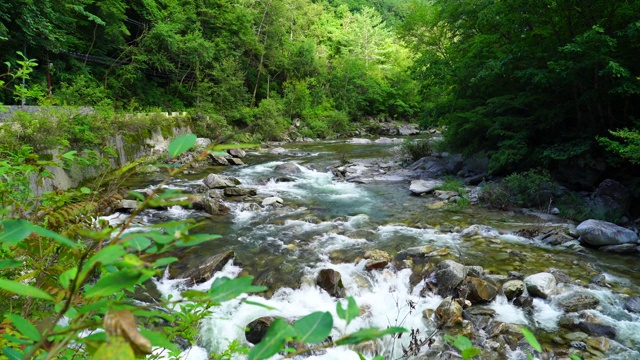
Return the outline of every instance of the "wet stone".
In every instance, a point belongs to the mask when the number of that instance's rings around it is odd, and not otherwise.
[[[525,287],[525,283],[520,280],[509,280],[502,285],[502,289],[505,296],[510,300],[520,296],[524,293]]]
[[[625,301],[624,306],[624,307],[627,311],[640,314],[640,297],[636,296],[632,296]]]
[[[586,343],[579,341],[573,341],[569,343],[571,347],[580,350],[587,350],[587,346]]]
[[[435,314],[437,319],[440,326],[449,327],[453,327],[457,325],[462,323],[462,306],[451,297],[449,296],[444,299],[436,309]]]
[[[612,339],[616,338],[617,334],[616,330],[611,326],[603,324],[582,321],[577,324],[577,328],[581,331],[585,332],[591,336],[605,336]]]
[[[598,337],[590,338],[586,339],[586,344],[592,348],[598,351],[602,352],[606,352],[610,349],[611,345],[610,341],[608,338],[601,336],[602,337]]]
[[[473,277],[467,277],[465,281],[469,290],[467,297],[467,299],[473,303],[483,303],[492,301],[496,297],[498,293],[498,288],[494,285],[481,279]]]
[[[332,296],[340,298],[345,297],[345,291],[344,286],[342,282],[341,275],[339,272],[332,269],[322,269],[319,273],[316,279],[316,282],[318,286],[326,291]]]
[[[465,279],[465,267],[463,265],[451,260],[440,261],[436,267],[436,271],[435,275],[438,286],[438,294],[442,296],[447,296]]]
[[[252,344],[257,344],[263,339],[266,334],[268,329],[275,319],[276,318],[270,317],[261,317],[251,322],[246,326],[247,330],[245,334],[245,337],[248,342]]]
[[[224,191],[224,195],[228,197],[247,196],[255,196],[257,193],[256,189],[250,188],[231,187],[233,188],[225,188]]]
[[[594,295],[587,292],[574,292],[564,295],[563,294],[563,298],[557,301],[557,305],[561,308],[566,312],[577,312],[583,310],[590,309],[594,309],[599,303],[599,299]]]
[[[539,297],[545,299],[555,292],[556,288],[556,280],[553,274],[544,272],[528,276],[524,280],[528,292],[533,296]]]

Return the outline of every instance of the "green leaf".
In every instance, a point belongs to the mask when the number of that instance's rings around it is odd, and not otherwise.
[[[179,347],[175,344],[168,340],[164,334],[158,332],[152,331],[145,329],[140,329],[140,333],[150,341],[153,346],[161,347],[168,349],[172,351],[179,351]]]
[[[68,289],[70,285],[71,280],[76,277],[78,273],[78,267],[74,267],[65,271],[60,275],[59,280],[60,284],[62,285],[64,289]]]
[[[67,152],[59,156],[62,158],[70,160],[74,160],[75,156],[77,153],[76,149],[71,151]]]
[[[536,351],[541,352],[542,348],[540,344],[533,333],[529,330],[525,328],[522,328],[521,330],[524,336],[527,341]]]
[[[29,297],[42,299],[47,300],[53,300],[53,298],[47,293],[39,289],[22,283],[0,278],[0,288],[15,294],[21,295]]]
[[[12,348],[4,347],[2,350],[4,355],[10,360],[22,360],[24,356],[22,353],[17,350]]]
[[[193,134],[188,134],[179,137],[175,139],[169,144],[168,149],[169,154],[173,157],[175,157],[185,152],[194,146],[197,140],[197,136]]]
[[[481,354],[481,350],[477,348],[473,347],[469,348],[468,348],[461,351],[461,355],[463,359],[463,360],[467,360],[471,359],[477,355]]]
[[[408,331],[404,328],[400,327],[390,327],[382,330],[375,328],[369,328],[360,330],[350,334],[340,339],[335,344],[340,345],[357,344],[366,341],[377,339],[387,335],[398,333],[403,333]]]
[[[572,354],[571,353],[570,358],[573,360],[582,360],[578,355]]]
[[[262,340],[252,348],[248,355],[248,360],[259,360],[266,359],[274,355],[281,350],[288,338],[295,336],[295,331],[292,326],[288,324],[283,318],[276,318],[273,322]]]
[[[277,308],[264,304],[257,302],[245,299],[244,299],[241,301],[247,304],[256,306],[264,308],[268,310],[277,310]]]
[[[296,339],[302,343],[313,344],[322,342],[328,337],[333,327],[333,318],[329,312],[314,312],[296,321],[293,325],[293,328],[297,331]]]
[[[233,299],[244,293],[249,293],[262,292],[267,290],[267,288],[263,286],[252,286],[253,276],[244,276],[233,279],[226,277],[221,277],[214,280],[208,293],[210,300],[215,303],[219,303]]]
[[[123,241],[123,245],[127,246],[129,248],[133,249],[137,251],[142,251],[144,250],[150,246],[152,242],[146,237],[137,235],[127,239]]]
[[[196,234],[192,235],[188,235],[185,239],[181,239],[175,243],[177,247],[188,247],[197,245],[202,243],[221,238],[221,235],[211,234]]]
[[[116,292],[136,284],[142,275],[138,271],[128,270],[122,270],[117,272],[104,275],[87,291],[85,297],[88,298],[94,298],[113,294]]]
[[[180,294],[183,298],[190,299],[199,299],[207,297],[207,293],[202,291],[196,290],[188,290],[186,291],[185,291]]]
[[[159,267],[164,267],[179,260],[178,258],[174,257],[165,257],[167,258],[162,258],[155,261],[152,265],[152,267],[156,268]]]
[[[20,267],[23,265],[23,262],[13,259],[3,259],[5,260],[0,260],[0,270],[5,269],[10,269]]]
[[[31,224],[27,221],[22,219],[16,220],[6,220],[1,222],[3,226],[3,230],[0,234],[0,242],[3,242],[13,244],[18,243],[28,237],[32,232],[28,225]]]
[[[18,315],[14,314],[7,314],[6,317],[10,319],[17,330],[21,332],[24,335],[31,340],[35,342],[39,341],[42,337],[37,328],[33,325],[27,320]]]
[[[85,187],[81,187],[80,190],[81,193],[86,194],[90,194],[91,192],[91,190],[89,188]]]
[[[110,245],[105,247],[97,253],[92,256],[87,262],[86,267],[89,268],[93,266],[94,264],[99,263],[105,266],[112,264],[117,261],[127,253],[122,245],[117,244],[115,245]]]
[[[130,360],[135,359],[134,351],[126,340],[120,337],[113,336],[100,346],[93,356],[91,360]]]
[[[36,225],[28,223],[28,228],[35,233],[44,237],[53,239],[61,244],[75,249],[79,247],[78,244],[63,236],[55,232],[46,229]]]
[[[342,308],[341,302],[336,304],[336,312],[340,319],[346,320],[347,325],[354,319],[359,316],[359,308],[355,300],[351,295],[347,299],[348,303],[346,308]]]

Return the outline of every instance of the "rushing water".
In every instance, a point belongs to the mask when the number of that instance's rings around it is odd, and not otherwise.
[[[206,217],[202,212],[176,207],[163,211],[147,210],[142,215],[139,225],[171,219],[197,218],[206,221],[200,231],[223,235],[221,240],[204,244],[185,255],[185,263],[196,263],[209,256],[228,249],[235,249],[236,259],[215,276],[236,276],[242,273],[254,275],[257,283],[270,286],[269,298],[248,297],[276,309],[270,310],[236,301],[229,301],[214,309],[214,313],[202,326],[201,343],[183,354],[186,359],[206,359],[209,352],[222,352],[233,339],[244,339],[244,325],[261,316],[299,317],[314,311],[331,311],[336,320],[333,337],[364,327],[402,326],[418,330],[425,337],[434,330],[434,321],[423,318],[423,311],[437,308],[442,299],[424,290],[425,282],[421,280],[420,271],[425,264],[416,263],[414,269],[389,267],[368,273],[360,259],[366,250],[379,249],[393,254],[413,246],[428,246],[436,250],[446,249],[458,261],[470,265],[481,265],[490,273],[506,275],[508,271],[517,271],[527,275],[554,268],[562,271],[576,281],[588,284],[594,275],[604,274],[611,289],[592,286],[589,290],[601,300],[599,307],[591,312],[616,328],[618,335],[611,358],[629,359],[640,358],[640,323],[640,317],[622,310],[623,296],[640,294],[640,264],[633,258],[601,254],[575,245],[551,247],[511,234],[516,229],[541,225],[540,219],[506,212],[492,212],[472,206],[461,209],[429,210],[425,198],[409,195],[408,180],[381,173],[368,183],[359,184],[336,180],[326,168],[352,159],[365,163],[388,163],[393,152],[392,145],[358,145],[339,142],[288,145],[290,152],[285,155],[272,155],[265,151],[248,154],[245,167],[209,168],[170,182],[169,187],[194,191],[208,173],[215,172],[238,177],[244,186],[257,189],[259,198],[278,196],[284,200],[285,207],[252,210],[241,202],[231,203],[232,213],[227,216]],[[527,313],[511,304],[502,296],[487,306],[496,312],[495,320],[528,326],[551,336],[559,329],[557,323],[561,313],[554,300],[535,299],[532,313]],[[315,276],[325,267],[340,271],[348,295],[353,296],[365,314],[347,326],[335,316],[336,300],[315,285]],[[400,358],[409,337],[397,340],[389,339],[375,345],[358,349],[370,356],[378,352],[390,359]],[[277,165],[286,161],[296,162],[304,170],[291,182],[268,181]],[[359,359],[355,351],[337,347],[314,357],[326,359]],[[182,287],[180,280],[160,279],[157,283],[162,293],[177,295]],[[133,187],[153,186],[155,179],[132,179]],[[489,225],[465,237],[463,230],[474,224]],[[509,356],[515,359],[527,357],[518,350]],[[576,285],[567,285],[562,291],[568,293],[576,289]],[[418,357],[438,358],[436,354],[423,355]],[[197,287],[207,288],[214,279]],[[113,223],[124,215],[111,217]]]

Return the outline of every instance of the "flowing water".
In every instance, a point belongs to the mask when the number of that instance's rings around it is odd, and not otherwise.
[[[258,198],[277,196],[284,200],[284,207],[255,209],[241,202],[230,202],[231,215],[208,217],[203,213],[176,206],[166,211],[146,210],[141,217],[140,225],[172,219],[196,218],[206,222],[198,231],[220,234],[223,238],[202,245],[183,255],[182,264],[196,264],[209,256],[228,249],[235,250],[236,259],[214,276],[254,275],[257,283],[270,287],[267,297],[249,296],[249,299],[271,306],[271,310],[237,301],[224,302],[202,326],[200,345],[183,353],[185,359],[206,359],[209,353],[222,352],[234,338],[244,340],[244,328],[250,321],[263,316],[281,316],[292,319],[317,311],[331,311],[335,320],[333,337],[365,327],[401,326],[419,331],[425,339],[435,328],[433,319],[423,318],[423,311],[437,307],[443,299],[427,290],[420,271],[431,266],[428,261],[416,261],[413,267],[399,261],[382,270],[366,271],[361,259],[366,250],[379,249],[394,254],[411,247],[426,246],[447,256],[432,258],[431,263],[447,257],[468,265],[481,265],[489,273],[505,275],[511,270],[528,275],[554,268],[566,273],[576,283],[589,284],[594,275],[603,274],[609,287],[590,286],[587,290],[600,299],[599,308],[589,311],[619,333],[608,358],[625,359],[640,358],[640,317],[621,308],[625,295],[640,295],[640,262],[635,258],[610,255],[582,248],[575,241],[560,247],[551,247],[512,234],[515,230],[543,225],[538,218],[507,212],[488,211],[477,207],[430,209],[426,198],[411,196],[408,190],[409,180],[380,172],[364,184],[341,181],[334,178],[328,167],[355,160],[364,164],[386,164],[393,160],[393,145],[358,145],[341,142],[290,144],[286,155],[272,155],[266,151],[247,154],[246,166],[203,169],[170,182],[168,186],[192,192],[202,185],[201,179],[212,172],[235,176],[243,183],[239,186],[257,188]],[[495,320],[522,325],[536,329],[539,336],[553,337],[558,330],[558,320],[562,314],[554,300],[535,299],[532,312],[528,313],[510,303],[503,297],[499,297],[486,307],[496,311]],[[354,296],[364,314],[347,326],[335,316],[336,300],[314,284],[319,270],[327,268],[340,271],[348,295]],[[368,357],[379,352],[389,359],[401,358],[403,346],[408,346],[409,336],[358,348]],[[273,168],[286,161],[296,162],[304,170],[291,182],[274,182]],[[356,352],[345,348],[334,348],[310,358],[337,359],[358,359]],[[162,293],[176,295],[186,287],[181,280],[159,279],[157,284]],[[130,181],[134,188],[150,187],[160,179],[146,177]],[[440,358],[425,346],[418,358]],[[522,351],[507,353],[512,359],[527,358]],[[577,289],[578,285],[567,285],[560,290],[568,294]],[[206,289],[212,280],[197,286]],[[111,216],[113,223],[124,215]]]

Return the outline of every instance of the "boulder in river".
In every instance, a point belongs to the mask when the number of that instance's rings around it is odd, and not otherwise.
[[[261,317],[252,321],[244,327],[248,330],[245,332],[245,337],[248,342],[255,345],[259,343],[263,339],[267,332],[267,331],[275,319],[274,317]]]
[[[439,326],[437,327],[453,327],[458,324],[462,323],[462,306],[450,296],[444,299],[438,306],[435,311],[436,318]]]
[[[253,188],[235,187],[224,188],[224,195],[228,197],[250,196],[255,196],[257,193],[256,189]]]
[[[486,281],[479,278],[473,277],[467,277],[465,280],[466,286],[469,291],[467,297],[468,300],[473,304],[482,303],[486,303],[491,301],[497,296],[498,292],[498,288],[494,285]]]
[[[210,157],[212,165],[217,166],[228,166],[230,165],[228,161],[224,156],[218,155],[210,154],[209,158]]]
[[[391,256],[387,252],[376,249],[365,252],[364,257],[367,261],[365,265],[365,269],[369,271],[376,269],[380,269],[387,266],[391,260]]]
[[[279,174],[288,175],[294,175],[302,173],[302,171],[300,167],[296,164],[292,162],[287,162],[278,165],[274,168],[274,172]]]
[[[465,266],[449,259],[438,263],[436,267],[435,277],[438,285],[438,294],[441,296],[449,296],[454,289],[463,281],[466,276],[466,271]]]
[[[520,280],[509,280],[502,285],[502,289],[504,294],[508,300],[512,300],[517,297],[523,294],[525,289],[525,283]]]
[[[632,296],[627,299],[624,304],[624,307],[627,311],[635,313],[640,314],[640,297],[638,296]]]
[[[272,206],[280,205],[284,203],[282,198],[273,196],[274,197],[269,197],[264,199],[261,204],[263,205],[261,206],[269,206],[274,205]]]
[[[216,215],[227,214],[230,212],[230,208],[224,203],[220,200],[207,197],[203,197],[201,201],[203,209],[205,212],[211,215]]]
[[[213,173],[208,175],[204,180],[203,178],[203,183],[210,189],[219,189],[223,188],[234,187],[241,183],[238,179],[231,177],[222,175],[214,174]]]
[[[345,297],[346,293],[342,282],[341,275],[339,272],[332,269],[322,269],[319,273],[316,279],[316,282],[318,286],[326,291],[330,295],[334,297],[341,298]]]
[[[189,269],[177,274],[174,278],[188,279],[189,283],[194,284],[199,284],[205,282],[211,278],[216,272],[220,270],[226,265],[228,261],[233,259],[236,255],[232,249],[227,251],[214,255],[197,264],[193,264]]]
[[[628,243],[637,243],[639,239],[637,234],[633,231],[609,222],[594,219],[590,219],[583,222],[577,226],[577,231],[580,236],[581,241],[594,246],[618,245]]]
[[[524,280],[528,293],[534,296],[546,299],[554,293],[556,289],[556,280],[553,274],[547,272],[543,272],[528,276]]]
[[[235,158],[243,158],[246,156],[246,152],[243,150],[239,148],[235,148],[233,149],[229,149],[227,152],[232,156]]]
[[[563,294],[561,299],[557,300],[557,305],[561,308],[566,312],[577,312],[582,310],[593,309],[599,304],[599,299],[594,295],[590,293],[586,292],[581,292],[572,292],[567,294]]]
[[[236,157],[228,159],[229,164],[234,165],[244,165],[244,162],[239,158],[234,158]]]
[[[417,195],[427,194],[433,192],[437,187],[442,186],[443,182],[439,180],[412,180],[409,190],[414,194]]]
[[[196,142],[193,148],[194,151],[199,152],[204,150],[212,144],[212,140],[207,138],[197,138]]]

